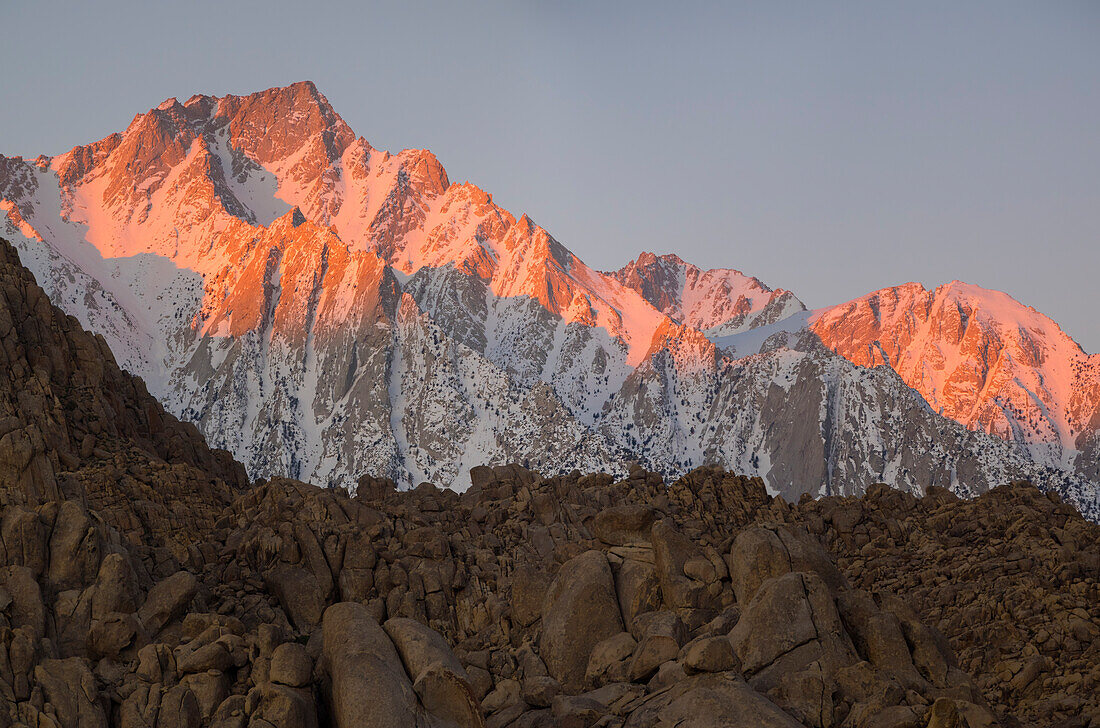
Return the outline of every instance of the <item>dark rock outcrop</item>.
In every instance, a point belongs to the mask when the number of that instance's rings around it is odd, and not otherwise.
[[[955,663],[941,658],[945,646],[952,648],[959,670],[969,673],[992,709],[1010,725],[1087,725],[1100,723],[1100,526],[1085,520],[1071,506],[1025,483],[1012,483],[966,502],[937,487],[920,500],[882,485],[872,486],[863,498],[804,499],[797,507],[784,513],[784,519],[804,525],[837,557],[837,565],[850,583],[874,595],[874,601],[897,620],[875,626],[886,650],[888,638],[896,645],[898,628],[910,650],[917,673],[931,684],[950,683]],[[851,603],[845,622],[861,619],[865,606]]]

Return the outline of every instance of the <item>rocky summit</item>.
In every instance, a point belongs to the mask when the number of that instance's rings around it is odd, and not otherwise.
[[[196,430],[165,412],[140,381],[119,368],[106,344],[52,305],[8,244],[0,247],[0,444],[0,726],[72,727],[417,726],[654,726],[962,728],[985,726],[1100,726],[1100,529],[1058,498],[1023,482],[1005,484],[969,501],[934,486],[921,498],[878,485],[861,497],[802,498],[796,505],[768,493],[763,480],[700,467],[673,481],[635,465],[627,477],[573,473],[544,477],[520,466],[474,467],[463,494],[426,483],[401,492],[386,478],[363,476],[353,493],[281,478],[252,482],[226,452],[210,449]]]

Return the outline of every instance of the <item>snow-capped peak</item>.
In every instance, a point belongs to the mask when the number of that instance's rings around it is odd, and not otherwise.
[[[676,320],[716,336],[724,336],[775,323],[795,313],[805,310],[803,304],[789,291],[772,289],[755,278],[733,269],[701,269],[672,254],[658,255],[644,251],[639,257],[611,275],[627,286],[636,290],[655,307]]]
[[[863,367],[887,363],[936,410],[972,428],[1026,443],[1042,461],[1072,467],[1084,444],[1077,441],[1100,407],[1100,390],[1093,375],[1100,367],[1100,357],[1091,357],[1051,319],[1005,293],[954,280],[930,291],[917,282],[879,290],[847,303],[814,312],[809,325],[827,346]]]

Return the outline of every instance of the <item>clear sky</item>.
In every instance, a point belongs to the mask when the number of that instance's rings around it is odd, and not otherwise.
[[[125,128],[134,115],[171,96],[248,92],[303,79],[314,80],[353,129],[379,148],[426,147],[436,153],[454,181],[471,180],[516,214],[526,212],[584,260],[599,268],[617,268],[643,250],[674,253],[703,267],[735,267],[794,292],[812,307],[844,301],[881,287],[913,280],[932,285],[958,279],[1002,290],[1052,316],[1091,353],[1100,349],[1100,2],[763,2],[754,4],[670,2],[407,2],[390,4],[302,2],[71,2],[0,0],[0,154],[55,154]]]

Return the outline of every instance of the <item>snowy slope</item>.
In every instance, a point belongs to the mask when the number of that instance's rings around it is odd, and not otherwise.
[[[727,336],[772,324],[804,310],[803,304],[788,290],[773,290],[757,279],[732,269],[717,269],[703,270],[672,255],[657,256],[651,253],[642,253],[636,260],[610,275],[641,294],[652,305],[679,322],[707,332],[713,336]]]

